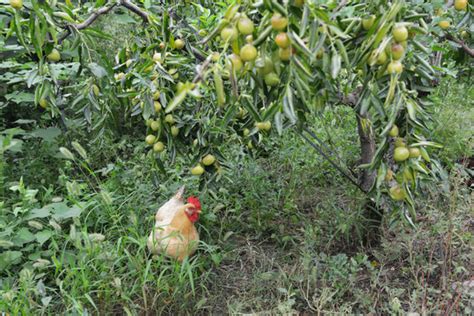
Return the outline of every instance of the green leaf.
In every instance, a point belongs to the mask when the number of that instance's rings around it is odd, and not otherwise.
[[[101,78],[107,75],[107,71],[101,66],[96,63],[90,63],[89,62],[88,67],[91,71],[97,78]]]
[[[331,59],[331,76],[334,80],[337,77],[341,68],[341,56],[336,52],[334,52]]]
[[[52,217],[57,220],[61,220],[74,217],[78,217],[81,214],[82,210],[81,208],[75,205],[71,207],[70,207],[64,202],[60,202],[56,203],[53,203],[47,206],[51,208]]]
[[[36,239],[40,245],[43,245],[53,234],[54,233],[50,230],[43,230],[41,231],[36,233],[35,236]]]
[[[0,257],[0,271],[2,271],[9,267],[11,264],[15,264],[20,262],[20,258],[22,257],[22,252],[18,251],[4,251]]]

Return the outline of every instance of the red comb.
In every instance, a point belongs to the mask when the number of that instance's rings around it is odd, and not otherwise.
[[[194,205],[196,209],[201,210],[201,204],[198,198],[193,196],[189,196],[191,197],[188,197],[187,202],[192,204]]]

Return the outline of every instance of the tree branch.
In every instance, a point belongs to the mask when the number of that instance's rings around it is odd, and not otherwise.
[[[121,0],[120,3],[115,3],[109,6],[105,6],[93,12],[85,21],[78,24],[70,24],[65,27],[66,29],[64,33],[59,36],[58,41],[60,44],[65,39],[72,33],[71,29],[80,30],[84,29],[88,27],[97,20],[98,17],[108,13],[114,8],[118,5],[121,5],[138,15],[145,21],[143,22],[148,22],[148,14],[144,11],[142,11],[139,7],[132,3],[128,0]]]
[[[138,15],[143,19],[145,23],[149,22],[148,15],[149,14],[144,11],[143,11],[137,6],[135,4],[128,0],[121,0],[121,5],[125,7],[131,11]]]
[[[470,57],[474,58],[474,49],[471,49],[465,42],[461,40],[456,38],[450,34],[446,33],[445,38],[445,39],[453,42],[461,46],[461,47]]]

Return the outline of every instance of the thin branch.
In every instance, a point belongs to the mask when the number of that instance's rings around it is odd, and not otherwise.
[[[211,61],[211,56],[208,56],[208,58],[202,64],[197,67],[197,73],[194,78],[192,82],[195,83],[197,83],[203,80],[204,80],[205,75],[204,74],[208,67]]]
[[[128,0],[121,0],[121,5],[125,7],[131,11],[138,15],[143,19],[145,23],[149,22],[148,15],[149,14],[144,11],[143,11],[137,6],[135,4]]]
[[[66,28],[65,32],[60,35],[57,42],[61,43],[72,33],[72,29],[81,30],[86,28],[96,21],[99,16],[109,13],[113,9],[117,6],[121,5],[138,15],[145,21],[143,22],[148,22],[148,14],[140,9],[139,7],[132,3],[128,0],[121,0],[120,3],[115,3],[109,6],[105,6],[93,12],[85,21],[78,24],[70,24],[65,27]]]
[[[455,43],[461,46],[462,48],[469,56],[474,58],[474,49],[470,48],[465,42],[461,40],[456,38],[450,34],[446,33],[445,37],[446,39]]]

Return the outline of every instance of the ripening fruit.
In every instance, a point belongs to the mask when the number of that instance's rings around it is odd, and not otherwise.
[[[180,50],[185,46],[185,42],[181,39],[176,39],[174,42],[175,48],[179,50]]]
[[[150,127],[153,131],[157,131],[160,127],[160,122],[158,121],[153,121],[150,123]]]
[[[263,63],[263,67],[260,67],[259,70],[260,74],[265,75],[266,75],[273,71],[273,63],[271,59],[271,58],[265,56],[262,61]]]
[[[395,147],[406,147],[406,145],[403,138],[398,137],[396,138],[394,143]]]
[[[368,30],[372,27],[375,21],[376,17],[375,15],[372,15],[365,18],[362,20],[362,25],[363,29],[367,31]]]
[[[394,38],[396,42],[402,42],[407,40],[408,38],[408,31],[406,27],[404,26],[395,26],[392,32],[393,38]]]
[[[161,112],[162,107],[160,102],[158,101],[154,101],[154,109],[157,114],[160,110]]]
[[[459,11],[466,10],[468,4],[468,0],[455,0],[454,5],[455,9]]]
[[[246,62],[255,60],[257,56],[257,49],[251,44],[247,44],[243,46],[240,51],[240,56],[243,61]]]
[[[265,131],[269,131],[270,130],[272,125],[270,121],[265,121],[264,124],[264,129]]]
[[[438,23],[438,24],[440,28],[444,29],[448,29],[450,26],[450,21],[446,20],[443,20]]]
[[[243,136],[246,137],[250,134],[250,130],[247,128],[246,127],[243,131]]]
[[[389,182],[390,181],[393,179],[393,171],[390,169],[388,169],[385,176],[385,181]]]
[[[287,27],[288,23],[288,19],[280,14],[278,13],[276,13],[272,16],[271,21],[272,29],[280,31],[285,29]]]
[[[272,72],[271,72],[264,76],[265,83],[269,86],[274,86],[278,85],[280,81],[278,76],[276,73]]]
[[[151,126],[151,123],[155,120],[151,119],[147,119],[145,122],[146,126],[149,127]]]
[[[93,83],[92,88],[93,93],[96,97],[99,96],[100,92],[100,90],[98,86],[94,84]]]
[[[410,152],[409,154],[409,150],[405,147],[396,147],[394,151],[394,160],[398,162],[400,162],[404,161],[409,158]]]
[[[54,62],[58,62],[61,58],[59,51],[57,49],[53,48],[51,52],[47,55],[47,59],[50,61]]]
[[[153,56],[153,61],[160,63],[164,62],[163,61],[161,53],[155,53]]]
[[[21,9],[23,5],[23,1],[21,0],[10,0],[10,5],[15,9]]]
[[[393,60],[392,63],[391,61],[387,67],[387,70],[389,74],[398,74],[402,73],[403,69],[403,66],[401,62],[397,60]]]
[[[415,147],[411,147],[410,149],[409,147],[409,157],[412,158],[416,158],[420,157],[421,153],[420,149]]]
[[[231,26],[223,28],[220,34],[222,39],[224,42],[231,41],[231,42],[237,39],[238,35],[238,30],[234,27]]]
[[[172,126],[171,129],[171,133],[173,137],[174,137],[178,136],[179,132],[180,131],[178,127],[174,126]]]
[[[197,165],[191,169],[191,174],[194,175],[199,176],[203,174],[205,170],[204,169],[199,163],[198,165]]]
[[[377,64],[380,65],[384,65],[387,60],[387,55],[384,50],[380,52],[377,57]]]
[[[156,140],[156,136],[154,135],[150,135],[152,134],[148,135],[147,135],[145,140],[147,144],[151,146],[152,145],[154,144]]]
[[[399,134],[399,130],[398,126],[394,125],[393,125],[389,132],[389,136],[393,137],[397,137]]]
[[[125,75],[123,72],[121,72],[119,73],[114,75],[115,80],[118,81],[119,81],[123,79]]]
[[[202,162],[205,166],[209,166],[213,164],[215,164],[213,163],[217,160],[216,159],[212,154],[210,154],[206,155],[202,160]]]
[[[239,71],[242,69],[243,65],[242,59],[238,55],[234,54],[231,54],[229,57],[229,59],[233,68],[235,71]]]
[[[288,33],[282,32],[275,37],[275,43],[281,48],[286,48],[290,46],[290,40],[287,34]]]
[[[279,51],[279,56],[280,60],[285,61],[289,61],[291,56],[291,48],[289,47],[285,48],[280,48]]]
[[[392,199],[399,201],[404,200],[406,196],[406,193],[404,189],[402,188],[397,184],[390,188],[389,193]]]
[[[158,153],[163,151],[165,147],[163,143],[163,142],[158,141],[160,142],[155,143],[153,146],[153,150],[154,152],[158,152]]]
[[[39,100],[39,103],[40,107],[44,108],[45,109],[47,108],[48,104],[47,100],[44,98],[43,98]]]
[[[171,115],[173,114],[170,114],[166,115],[164,120],[166,120],[164,121],[170,124],[174,124],[175,122],[175,120],[173,116]]]
[[[153,95],[153,100],[159,100],[160,96],[160,91],[155,91]]]
[[[403,46],[400,44],[395,44],[391,46],[391,50],[392,58],[395,60],[399,60],[403,58],[405,50]]]
[[[238,30],[241,34],[246,35],[252,34],[254,30],[254,22],[247,17],[245,16],[241,18],[240,19],[238,23]]]
[[[179,77],[179,73],[177,69],[173,68],[171,69],[169,69],[168,72],[169,75],[172,76],[173,79],[178,79]]]
[[[166,45],[164,42],[160,42],[159,47],[160,49],[164,49]]]

